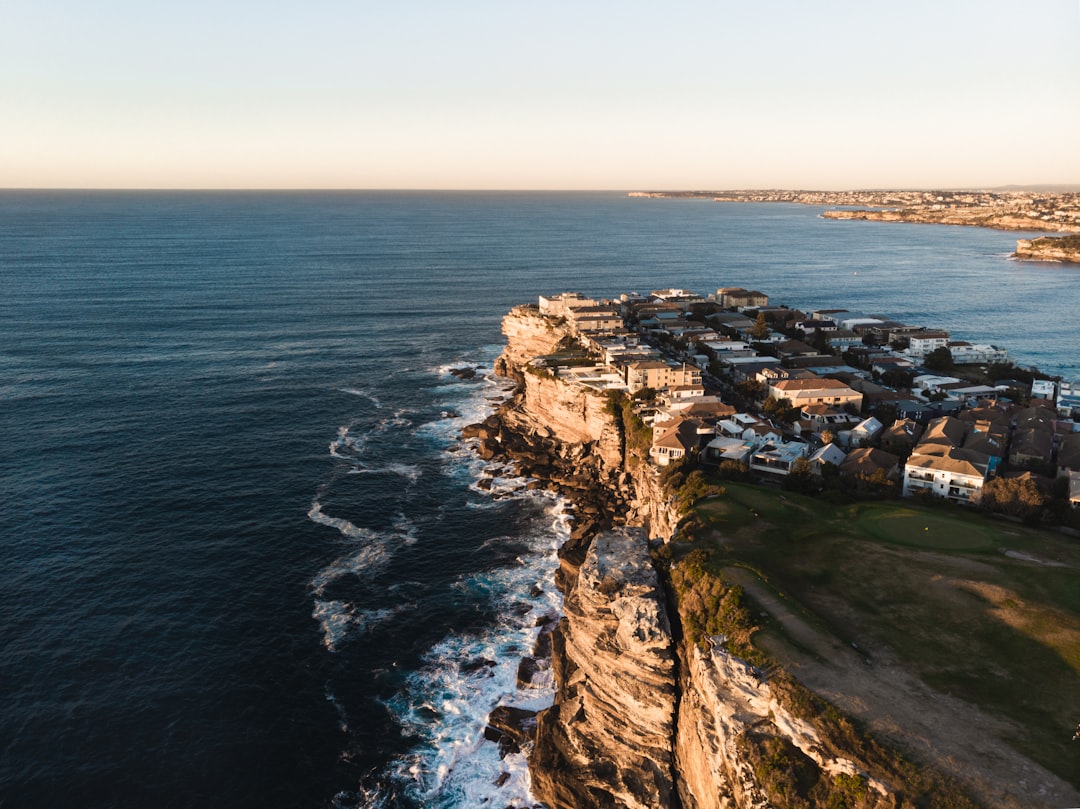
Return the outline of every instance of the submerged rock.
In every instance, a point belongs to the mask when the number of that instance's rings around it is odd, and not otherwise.
[[[484,731],[485,738],[498,744],[501,759],[509,754],[520,752],[523,746],[532,742],[535,736],[536,728],[536,711],[509,706],[498,706],[488,715],[488,724]]]

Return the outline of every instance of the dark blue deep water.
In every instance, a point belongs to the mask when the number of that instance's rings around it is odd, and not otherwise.
[[[599,295],[677,285],[706,293],[727,285],[753,286],[794,307],[841,306],[950,330],[955,336],[1003,345],[1022,364],[1080,378],[1080,269],[1007,261],[1017,235],[973,229],[821,220],[810,207],[629,199],[619,194],[220,193],[2,193],[0,213],[0,806],[152,807],[501,806],[526,801],[524,764],[480,738],[484,715],[498,701],[541,706],[547,694],[515,692],[516,656],[532,642],[537,617],[559,608],[549,580],[553,550],[566,528],[557,503],[483,467],[455,440],[461,426],[487,413],[505,390],[491,378],[461,382],[447,372],[464,364],[489,369],[501,343],[499,320],[511,305],[568,289]],[[495,497],[475,485],[482,473],[495,474]]]

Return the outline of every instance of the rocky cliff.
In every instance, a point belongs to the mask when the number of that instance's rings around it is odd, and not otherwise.
[[[714,639],[705,650],[693,645],[683,645],[680,657],[683,673],[675,746],[680,792],[683,809],[764,809],[771,806],[767,789],[760,776],[760,760],[749,751],[754,746],[788,750],[788,760],[803,760],[803,772],[814,780],[826,782],[842,775],[859,784],[861,807],[895,807],[899,802],[889,786],[851,760],[830,751],[811,722],[793,716],[760,672],[726,651]]]
[[[556,633],[552,660],[557,689],[554,705],[539,715],[537,741],[530,760],[535,794],[551,807],[619,806],[640,809],[671,806],[675,792],[672,745],[676,703],[674,646],[661,588],[642,532],[625,529],[600,533],[591,544],[576,579],[570,584],[564,603],[565,614]]]
[[[502,355],[496,363],[496,372],[506,376],[518,376],[521,371],[533,358],[553,352],[563,340],[572,337],[567,323],[563,320],[542,315],[536,306],[522,305],[513,309],[503,318],[502,329],[507,341]]]
[[[533,743],[530,765],[536,797],[552,809],[640,807],[695,809],[756,809],[771,806],[768,789],[759,776],[763,751],[782,747],[786,755],[797,756],[817,779],[848,775],[860,790],[860,809],[900,806],[886,785],[822,744],[811,725],[792,716],[760,673],[709,640],[707,650],[682,638],[679,613],[665,596],[664,581],[653,566],[649,545],[672,538],[678,518],[653,466],[627,457],[621,418],[604,395],[562,381],[550,373],[524,370],[536,349],[546,354],[567,336],[562,326],[523,306],[507,316],[504,327],[509,343],[498,368],[519,380],[519,391],[498,415],[466,430],[465,436],[479,439],[481,454],[515,463],[519,471],[570,497],[577,518],[570,540],[561,548],[558,584],[565,595],[564,616],[538,647],[537,655],[549,651],[557,689],[553,706],[523,723],[527,730],[509,728],[502,713],[492,718],[491,736],[502,744]]]
[[[1031,240],[1017,240],[1017,247],[1013,257],[1026,260],[1080,263],[1080,236],[1068,236],[1066,237],[1044,237]]]
[[[1003,230],[1067,232],[1075,230],[1075,224],[1067,222],[1048,221],[1027,216],[1022,212],[989,208],[970,208],[966,207],[937,209],[922,207],[916,208],[856,210],[826,210],[821,215],[825,219],[878,221],[975,226]]]

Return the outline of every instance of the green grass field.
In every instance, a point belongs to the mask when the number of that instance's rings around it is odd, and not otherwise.
[[[928,508],[894,501],[835,506],[820,499],[727,482],[725,495],[700,502],[695,512],[705,525],[693,546],[711,549],[713,566],[747,568],[803,617],[847,644],[860,640],[860,648],[888,648],[929,686],[1019,724],[1023,730],[1007,740],[1015,748],[1080,788],[1080,743],[1070,740],[1080,716],[1080,540],[988,518],[972,510]],[[782,626],[766,626],[762,635],[782,639]]]

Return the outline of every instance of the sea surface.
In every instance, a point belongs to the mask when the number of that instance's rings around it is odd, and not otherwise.
[[[1080,268],[1009,261],[1017,234],[966,228],[822,220],[814,207],[627,198],[622,194],[0,192],[0,807],[501,807],[529,804],[526,762],[483,739],[484,717],[497,703],[539,707],[551,701],[548,689],[517,690],[516,662],[534,643],[537,621],[560,608],[551,580],[555,549],[569,530],[560,502],[477,460],[457,438],[461,427],[488,414],[508,391],[489,371],[501,345],[500,319],[510,306],[569,289],[600,296],[675,286],[708,293],[723,285],[753,287],[792,307],[842,307],[949,330],[955,337],[1003,345],[1020,364],[1080,379]],[[460,380],[448,372],[461,366],[481,369],[477,380]]]

